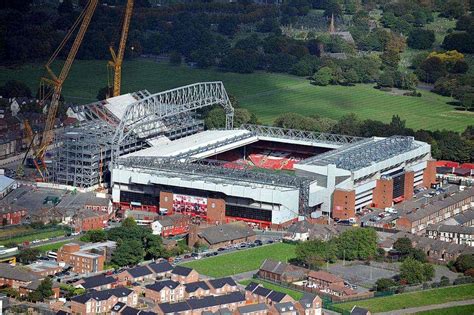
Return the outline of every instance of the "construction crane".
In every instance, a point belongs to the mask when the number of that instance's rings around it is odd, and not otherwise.
[[[127,0],[124,16],[121,37],[117,54],[112,46],[109,47],[112,58],[108,63],[108,70],[109,76],[108,83],[109,91],[112,91],[112,96],[116,96],[120,95],[121,89],[121,69],[123,61],[129,29],[130,22],[132,14],[134,1],[132,0]],[[111,71],[113,74],[113,78],[111,81],[110,76]],[[111,82],[113,79],[113,87]]]
[[[48,108],[44,131],[43,132],[41,142],[39,146],[33,146],[33,161],[43,180],[45,179],[48,172],[44,159],[47,147],[52,143],[54,132],[53,128],[60,100],[63,84],[67,77],[91,20],[97,6],[98,0],[89,0],[86,6],[51,57],[45,66],[48,76],[41,79],[40,91],[41,95],[41,104],[46,104],[47,100],[50,100]],[[79,28],[59,75],[55,74],[50,67],[64,47],[69,39],[78,27]]]
[[[24,164],[26,159],[33,144],[36,134],[34,134],[28,120],[25,119],[23,122],[24,126],[25,135],[25,139],[28,146],[24,156],[20,164],[18,165],[16,173],[18,176],[23,177],[24,175]]]

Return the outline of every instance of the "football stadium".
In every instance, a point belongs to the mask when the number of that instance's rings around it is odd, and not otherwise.
[[[164,214],[183,213],[212,222],[226,222],[241,220],[263,227],[289,224],[301,216],[317,218],[324,215],[339,219],[351,219],[359,211],[368,206],[384,208],[412,197],[414,186],[429,186],[435,182],[435,164],[431,158],[429,145],[405,136],[363,138],[255,125],[233,126],[233,110],[222,82],[204,82],[155,94],[142,91],[75,108],[73,115],[82,122],[63,135],[61,150],[56,151],[53,176],[57,183],[85,188],[97,186],[101,181],[109,182],[114,204],[120,209],[140,209]],[[210,106],[222,106],[226,114],[226,128],[221,130],[205,130],[198,110]]]

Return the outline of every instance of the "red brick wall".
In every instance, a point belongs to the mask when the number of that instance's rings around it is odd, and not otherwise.
[[[392,206],[393,198],[393,179],[380,179],[376,181],[376,186],[373,191],[373,202],[375,206],[375,207],[380,208],[390,207]]]
[[[431,185],[432,184],[436,182],[436,161],[434,160],[429,160],[431,161],[427,161],[427,166],[423,173],[423,186],[428,187],[428,189]]]
[[[160,204],[160,208],[164,208],[168,210],[168,214],[172,214],[173,208],[173,193],[169,192],[165,192],[161,191],[160,194],[160,201],[159,199]]]
[[[108,221],[108,216],[106,215],[102,215],[98,216],[90,217],[82,219],[80,229],[82,229],[82,231],[86,231],[98,229],[103,229],[105,226],[104,221]]]
[[[409,200],[412,199],[414,190],[414,172],[412,171],[410,171],[405,173],[404,188],[404,198],[405,200]]]
[[[207,211],[208,221],[214,223],[218,222],[221,223],[225,222],[225,201],[222,199],[218,199],[208,198],[208,206]]]
[[[406,218],[402,217],[400,217],[396,222],[396,226],[398,229],[407,230],[411,230],[412,226],[411,221]]]
[[[333,204],[332,217],[335,218],[342,219],[355,218],[355,190],[345,190],[335,189],[333,196]]]

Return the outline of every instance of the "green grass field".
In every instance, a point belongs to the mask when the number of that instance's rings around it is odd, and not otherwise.
[[[182,265],[195,269],[201,274],[213,277],[223,277],[250,271],[258,269],[265,259],[270,259],[284,261],[295,257],[295,245],[282,243],[279,243],[246,250],[237,251],[227,254],[223,254],[213,257],[185,263]]]
[[[474,298],[474,284],[470,284],[466,285],[462,285],[442,288],[423,291],[413,292],[384,297],[338,304],[334,305],[346,310],[351,310],[354,305],[368,309],[373,313],[382,312],[386,312],[399,309],[416,307],[435,304],[441,304],[453,301],[465,300]]]
[[[245,286],[249,284],[250,282],[254,282],[262,284],[265,288],[287,294],[296,300],[300,300],[303,296],[304,294],[301,292],[290,289],[287,288],[270,282],[258,279],[249,279],[247,280],[239,281],[239,283]]]
[[[39,239],[51,238],[65,235],[65,231],[61,229],[60,230],[56,230],[43,232],[40,231],[37,233],[29,235],[14,237],[6,239],[0,241],[0,245],[2,245],[10,243],[14,243],[18,244],[22,243],[26,241],[31,241]]]
[[[43,245],[35,247],[33,247],[37,249],[41,252],[43,252],[56,251],[65,244],[72,242],[70,240],[68,241],[64,241],[51,244]]]
[[[474,314],[474,305],[466,305],[464,306],[458,306],[440,309],[439,309],[428,311],[414,313],[417,315],[447,315]]]
[[[352,87],[335,86],[319,87],[311,85],[308,80],[290,75],[259,72],[252,74],[227,73],[211,69],[207,70],[193,69],[186,66],[174,67],[166,63],[159,63],[149,60],[127,60],[123,67],[123,93],[147,88],[151,92],[157,92],[187,84],[202,81],[223,81],[228,92],[236,96],[241,106],[255,113],[264,124],[271,124],[277,116],[285,113],[292,112],[308,115],[314,114],[335,119],[353,112],[363,119],[369,118],[388,122],[395,113],[407,121],[408,126],[417,129],[449,129],[459,131],[464,130],[466,126],[473,123],[474,114],[456,110],[452,105],[447,104],[452,99],[429,92],[421,91],[424,96],[420,98],[392,95],[375,89],[370,85],[359,85]],[[106,85],[106,61],[76,61],[72,68],[71,73],[63,88],[65,99],[79,103],[94,102],[98,89]],[[26,82],[32,90],[36,91],[41,73],[41,67],[37,64],[25,66],[19,69],[10,69],[0,68],[0,85],[11,78]]]

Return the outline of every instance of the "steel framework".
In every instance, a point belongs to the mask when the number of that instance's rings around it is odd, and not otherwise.
[[[309,190],[310,186],[315,180],[310,178],[274,172],[264,172],[255,167],[248,165],[239,165],[239,168],[230,168],[225,166],[226,162],[223,161],[211,160],[176,159],[175,157],[162,158],[150,157],[128,157],[119,159],[117,167],[138,168],[142,171],[154,174],[164,174],[168,176],[184,177],[203,180],[217,184],[233,184],[244,185],[253,187],[256,184],[299,189],[300,200],[299,215],[309,215]]]
[[[410,151],[419,146],[415,141],[413,137],[401,136],[391,136],[391,137],[379,140],[371,138],[337,150],[327,152],[322,154],[305,160],[299,163],[305,164],[324,165],[333,164],[339,168],[351,171],[355,171],[403,153]]]
[[[213,105],[220,105],[224,108],[226,115],[226,129],[233,129],[233,118],[234,110],[230,102],[229,98],[222,82],[201,82],[170,90],[148,96],[127,106],[122,119],[116,129],[113,141],[114,147],[114,152],[111,161],[115,161],[119,155],[118,149],[121,143],[132,133],[145,133],[155,129],[157,123],[161,122],[165,118],[196,110],[205,107]]]
[[[264,136],[287,139],[296,140],[301,140],[309,142],[323,143],[344,145],[358,142],[366,138],[334,134],[300,130],[283,128],[270,126],[254,125],[248,124],[244,124],[240,127],[243,129],[246,129],[259,136]]]

